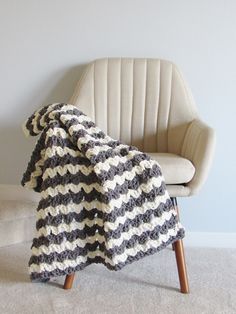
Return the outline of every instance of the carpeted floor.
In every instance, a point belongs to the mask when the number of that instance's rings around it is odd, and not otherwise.
[[[73,289],[66,291],[61,288],[65,277],[60,277],[47,283],[31,283],[28,278],[27,265],[30,253],[30,242],[7,247],[0,249],[0,313],[15,313],[19,314],[28,313],[32,314],[43,313],[64,313],[68,314],[81,313],[111,314],[115,313],[130,314],[168,313],[195,314],[203,313],[226,314],[236,313],[236,250],[224,249],[208,249],[186,248],[186,255],[191,291],[190,295],[183,295],[178,290],[178,279],[174,253],[170,248],[130,265],[118,272],[111,272],[101,265],[92,265],[77,274]]]

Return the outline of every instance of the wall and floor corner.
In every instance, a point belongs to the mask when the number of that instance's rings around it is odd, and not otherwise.
[[[113,1],[105,0],[96,1],[60,0],[43,1],[29,0],[14,0],[6,1],[0,0],[0,22],[1,44],[0,67],[1,104],[0,117],[0,182],[1,186],[0,199],[13,198],[35,197],[34,195],[21,193],[17,186],[33,148],[35,139],[25,139],[21,129],[22,122],[39,106],[51,102],[68,101],[79,78],[86,64],[92,59],[109,56],[144,57],[155,57],[172,60],[180,67],[191,88],[201,116],[208,123],[216,129],[217,143],[214,161],[208,180],[199,195],[179,201],[183,223],[189,232],[185,242],[190,245],[217,246],[236,246],[236,226],[234,218],[235,207],[233,199],[234,193],[234,179],[236,175],[235,159],[236,149],[232,139],[236,129],[235,119],[236,109],[234,102],[236,75],[236,26],[235,15],[236,5],[235,1],[192,1],[182,0],[178,1],[130,0]]]

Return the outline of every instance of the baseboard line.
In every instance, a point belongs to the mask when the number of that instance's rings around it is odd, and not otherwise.
[[[219,248],[236,248],[236,233],[220,232],[198,232],[186,231],[186,235],[184,239],[184,245],[187,247],[200,247]]]

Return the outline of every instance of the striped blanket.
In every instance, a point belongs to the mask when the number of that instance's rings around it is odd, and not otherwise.
[[[82,269],[93,263],[101,263],[111,270],[118,270],[130,263],[160,250],[177,240],[184,237],[184,229],[179,222],[166,188],[159,164],[133,146],[125,145],[102,132],[89,117],[72,105],[55,103],[44,107],[33,113],[24,124],[24,131],[26,135],[34,136],[40,135],[20,184],[40,193],[41,197],[37,209],[36,229],[31,248],[31,257],[29,261],[29,273],[32,281],[46,281],[55,276],[66,275]]]

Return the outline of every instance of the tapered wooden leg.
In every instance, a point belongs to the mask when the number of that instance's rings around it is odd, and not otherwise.
[[[172,247],[175,252],[177,266],[179,278],[180,286],[180,291],[183,293],[189,293],[189,288],[187,272],[186,264],[185,259],[184,248],[182,239],[180,240],[178,240],[172,244]],[[172,200],[173,204],[178,216],[178,220],[180,221],[180,215],[177,202],[177,198],[175,196]]]
[[[180,291],[183,293],[189,293],[189,288],[187,272],[186,267],[184,252],[183,241],[181,240],[177,240],[174,244],[176,260],[177,264],[179,278],[180,286]]]
[[[66,276],[64,284],[63,289],[71,289],[73,284],[74,276],[75,278],[75,273],[73,273],[71,274]]]

